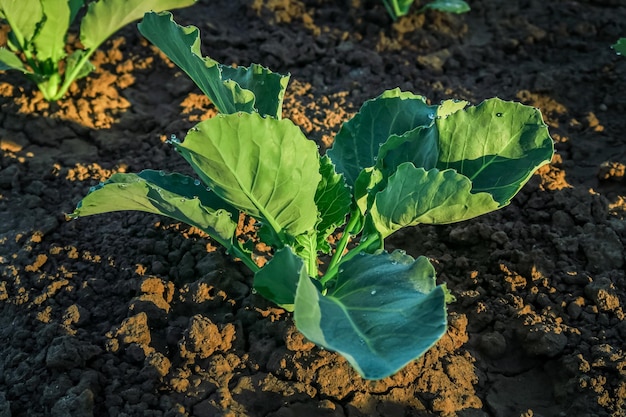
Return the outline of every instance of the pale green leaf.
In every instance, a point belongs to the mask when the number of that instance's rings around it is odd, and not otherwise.
[[[323,295],[311,279],[302,273],[296,291],[294,317],[297,328],[306,338],[327,349],[340,353],[365,379],[380,379],[393,374],[428,350],[445,333],[447,324],[445,304],[446,292],[442,286],[435,286],[435,270],[426,258],[421,257],[416,260],[400,252],[371,255],[361,254],[341,265],[335,286]]]
[[[309,276],[317,277],[318,273],[317,259],[318,253],[318,236],[316,230],[311,230],[295,237],[295,241],[293,249],[297,256],[303,259],[307,267],[306,269]]]
[[[472,193],[487,192],[502,206],[507,205],[513,197],[529,179],[537,168],[550,162],[554,151],[554,145],[539,110],[519,103],[509,102],[495,98],[487,100],[477,106],[468,108],[464,111],[456,111],[448,116],[437,119],[436,124],[439,131],[439,143],[440,153],[437,167],[441,170],[452,168],[472,180]]]
[[[88,195],[80,201],[76,209],[70,216],[74,218],[116,211],[133,210],[164,215],[179,221],[195,226],[204,231],[228,249],[237,228],[237,211],[191,177],[179,174],[167,174],[158,171],[146,170],[138,174],[116,173],[107,181],[93,188]]]
[[[335,165],[337,172],[344,174],[347,184],[353,187],[361,170],[376,165],[380,147],[393,135],[400,135],[419,126],[430,125],[434,119],[437,106],[426,105],[425,98],[395,89],[386,91],[378,97],[364,103],[359,112],[350,120],[343,124],[336,136],[333,146],[327,153]]]
[[[472,191],[472,184],[468,178],[452,170],[441,171],[434,169],[427,171],[422,168],[416,168],[410,163],[405,163],[399,166],[395,174],[390,177],[386,188],[377,194],[369,213],[368,220],[384,238],[403,227],[416,225],[421,223],[430,224],[445,224],[469,219],[498,209],[502,206],[488,193]]]
[[[28,47],[37,30],[37,26],[43,18],[43,10],[40,0],[0,0],[0,11],[11,27],[12,35],[17,42],[15,46],[21,50]]]
[[[464,100],[448,99],[450,100],[445,100],[438,106],[437,111],[437,117],[441,118],[442,117],[446,117],[457,111],[464,109],[470,102]]]
[[[293,311],[297,285],[301,277],[307,277],[308,275],[302,259],[298,256],[294,254],[290,247],[284,247],[276,252],[270,261],[259,271],[255,274],[253,285],[257,293],[288,311]]]
[[[17,70],[27,74],[31,72],[23,63],[15,53],[5,48],[0,48],[0,70]]]
[[[289,120],[283,119],[264,118],[257,113],[239,113],[230,115],[220,114],[199,124],[189,132],[183,143],[176,144],[176,148],[191,165],[199,176],[221,197],[240,210],[270,225],[278,233],[285,231],[293,236],[312,230],[317,220],[317,211],[314,198],[320,178],[317,148],[314,142],[307,140],[299,128]]]
[[[195,3],[195,0],[99,0],[88,4],[87,12],[80,25],[80,38],[82,43],[86,49],[93,50],[97,49],[102,43],[117,31],[128,24],[143,17],[145,13],[152,10],[157,12],[190,6]]]
[[[33,40],[36,52],[37,59],[40,63],[47,60],[51,61],[49,70],[52,72],[57,72],[58,63],[65,55],[65,46],[66,36],[70,23],[70,8],[67,0],[47,0],[42,1],[44,17],[36,36]]]

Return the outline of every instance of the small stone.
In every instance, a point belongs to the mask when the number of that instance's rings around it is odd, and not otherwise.
[[[479,346],[480,350],[484,352],[488,357],[495,359],[502,357],[506,352],[507,345],[505,337],[501,333],[497,332],[484,333],[480,338]]]
[[[525,350],[529,355],[538,356],[556,357],[563,351],[567,344],[567,336],[559,329],[550,329],[546,326],[542,325],[538,325],[528,333],[523,345]]]
[[[92,391],[87,388],[78,395],[71,393],[59,399],[54,405],[51,410],[51,417],[65,417],[69,416],[76,417],[93,417],[94,399],[94,395]]]
[[[615,288],[610,279],[604,277],[596,279],[585,287],[585,296],[593,301],[600,311],[613,311],[619,308],[620,304]]]

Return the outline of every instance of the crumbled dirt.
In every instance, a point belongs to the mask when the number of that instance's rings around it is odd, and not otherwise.
[[[626,58],[617,56],[609,46],[626,33],[626,7],[622,0],[524,1],[471,0],[472,12],[458,16],[432,12],[391,21],[379,0],[248,0],[200,1],[194,7],[174,11],[176,21],[201,28],[204,53],[226,64],[249,65],[252,61],[292,76],[283,111],[325,150],[340,126],[366,100],[396,86],[423,95],[435,102],[451,97],[476,103],[491,96],[520,101],[540,108],[556,143],[557,154],[551,164],[539,170],[508,208],[473,220],[448,226],[422,226],[401,231],[388,242],[388,249],[401,248],[413,256],[426,255],[434,261],[440,282],[446,282],[458,301],[449,306],[450,330],[434,348],[393,376],[380,381],[365,381],[337,354],[316,348],[295,330],[290,314],[251,293],[251,274],[199,231],[149,214],[126,212],[68,221],[64,218],[91,186],[117,172],[134,172],[149,168],[188,172],[185,162],[163,142],[172,134],[182,137],[195,123],[216,114],[213,106],[185,76],[142,38],[132,24],[113,36],[95,56],[96,72],[73,87],[65,100],[50,104],[17,73],[3,73],[0,84],[0,416],[243,416],[276,417],[305,416],[614,417],[626,416],[626,287],[625,266]]]

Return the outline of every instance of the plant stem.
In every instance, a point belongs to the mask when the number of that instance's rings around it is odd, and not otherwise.
[[[335,252],[329,264],[328,269],[335,267],[341,260],[344,251],[348,244],[354,230],[354,229],[358,222],[360,215],[358,208],[350,214],[349,221],[344,229],[343,234],[338,244],[337,244]]]
[[[65,73],[64,81],[60,88],[59,88],[57,92],[52,98],[53,101],[60,100],[65,94],[69,88],[80,72],[82,68],[89,59],[90,57],[97,48],[90,50],[86,50],[77,63],[74,67],[71,73]]]
[[[57,72],[55,72],[50,75],[50,77],[41,83],[37,83],[38,87],[44,96],[47,101],[52,101],[57,100],[54,98],[58,93],[60,78],[60,74]]]
[[[235,257],[239,259],[254,273],[258,272],[261,268],[254,262],[243,249],[239,247],[238,243],[231,245],[229,248],[227,245],[227,252],[231,253],[233,257]]]
[[[375,234],[373,234],[368,236],[365,240],[361,241],[356,247],[352,249],[344,256],[337,262],[328,268],[325,275],[319,281],[324,285],[329,281],[335,277],[339,271],[339,267],[341,263],[348,261],[353,258],[358,254],[364,252],[368,252],[368,250],[371,245],[379,240],[379,237]]]

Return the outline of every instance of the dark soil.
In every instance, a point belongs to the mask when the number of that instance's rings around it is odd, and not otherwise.
[[[396,86],[422,95],[435,102],[451,97],[475,102],[494,96],[539,107],[558,149],[552,164],[541,169],[506,209],[455,225],[412,228],[394,235],[387,247],[429,257],[458,300],[449,306],[450,330],[432,350],[394,376],[377,382],[362,380],[340,356],[309,344],[294,328],[291,315],[251,293],[251,274],[199,231],[153,215],[125,212],[66,221],[65,217],[92,186],[118,171],[136,172],[148,168],[185,172],[187,164],[163,142],[173,133],[182,138],[192,125],[216,112],[192,82],[143,39],[132,24],[115,35],[95,56],[96,72],[73,87],[66,99],[49,105],[18,73],[1,74],[0,95],[0,416],[268,416],[446,416],[477,417],[626,416],[626,288],[624,243],[626,239],[626,58],[617,56],[609,46],[626,33],[626,6],[622,0],[470,0],[470,14],[414,13],[393,24],[380,1],[294,0],[207,0],[174,13],[177,22],[201,28],[204,53],[226,64],[249,65],[252,61],[293,76],[285,102],[285,113],[325,150],[340,126],[368,99]]]

